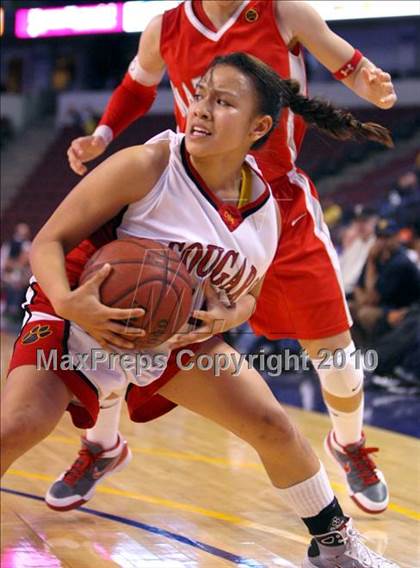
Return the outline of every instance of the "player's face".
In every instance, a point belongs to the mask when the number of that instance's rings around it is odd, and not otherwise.
[[[258,115],[257,110],[257,97],[254,86],[249,78],[236,68],[226,65],[219,65],[208,72],[199,83],[193,100],[189,108],[186,129],[186,144],[188,152],[192,155],[198,157],[226,154],[230,152],[246,153],[254,142],[269,130],[272,122],[270,117]]]

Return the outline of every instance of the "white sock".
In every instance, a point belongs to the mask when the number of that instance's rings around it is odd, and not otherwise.
[[[313,365],[318,374],[321,384],[323,390],[337,397],[345,399],[353,397],[363,389],[363,383],[364,375],[361,358],[358,355],[354,343],[352,342],[345,348],[337,351],[336,357],[332,357],[325,359],[312,359]],[[331,419],[336,440],[343,446],[359,442],[362,438],[364,401],[363,396],[357,409],[350,412],[343,412],[332,407],[326,403],[327,408]]]
[[[333,440],[338,442],[341,446],[345,446],[359,442],[362,438],[364,401],[362,397],[360,406],[353,412],[350,413],[340,412],[326,404],[333,426],[333,431],[334,433]]]
[[[317,474],[310,478],[293,486],[283,489],[278,489],[281,497],[288,506],[301,518],[313,517],[317,515],[324,509],[331,504],[335,497],[323,464],[320,462],[320,469]]]
[[[122,396],[120,398],[102,401],[97,420],[93,428],[86,430],[86,438],[91,442],[99,444],[106,450],[113,448],[118,443],[118,432],[122,400]]]

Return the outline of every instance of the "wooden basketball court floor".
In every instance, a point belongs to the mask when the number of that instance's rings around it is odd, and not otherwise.
[[[299,566],[305,554],[308,538],[303,525],[282,504],[268,480],[255,452],[244,443],[215,425],[181,408],[156,421],[145,425],[131,423],[124,410],[121,428],[133,452],[133,461],[125,470],[104,480],[93,499],[78,511],[59,513],[49,510],[42,500],[51,481],[75,458],[79,445],[79,432],[73,427],[67,414],[53,433],[42,443],[16,462],[4,478],[2,488],[2,568],[94,568],[98,567],[145,568],[219,568],[231,566],[262,568]],[[310,440],[325,463],[337,495],[346,511],[353,516],[357,528],[362,531],[371,547],[397,561],[402,568],[420,567],[420,461],[419,442],[413,438],[373,428],[366,428],[371,445],[380,445],[378,463],[385,473],[391,489],[391,504],[386,514],[371,516],[360,512],[348,498],[339,472],[323,453],[322,441],[330,423],[326,416],[289,407],[290,414]],[[12,342],[11,337],[3,339],[2,370],[6,368]]]

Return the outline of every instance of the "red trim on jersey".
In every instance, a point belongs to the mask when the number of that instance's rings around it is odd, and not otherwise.
[[[120,85],[116,88],[112,94],[105,111],[99,123],[101,125],[105,125],[111,128],[114,137],[118,136],[125,129],[134,121],[147,113],[156,98],[157,90],[156,85],[152,86],[146,86],[141,84],[134,80],[127,71]]]
[[[212,31],[217,32],[218,30],[208,16],[205,11],[201,0],[192,0],[192,6],[193,10],[198,20],[207,28]]]
[[[184,167],[187,173],[201,193],[219,213],[221,218],[231,231],[235,230],[242,222],[246,217],[255,212],[264,205],[270,196],[270,192],[268,187],[264,180],[264,190],[262,194],[253,201],[242,207],[238,207],[220,200],[210,188],[206,184],[191,162],[189,155],[186,149],[184,137],[181,144],[181,155]],[[257,172],[251,168],[253,172]]]
[[[38,353],[42,352],[47,362],[52,355],[57,355],[58,364],[68,352],[67,344],[70,324],[64,320],[46,320],[28,321],[22,329],[16,341],[9,365],[8,374],[20,366],[38,366]],[[74,425],[79,428],[90,428],[95,424],[99,411],[98,391],[93,383],[78,370],[63,370],[59,366],[51,371],[59,378],[83,405],[83,406],[70,402],[67,408],[71,415]],[[50,332],[41,338],[36,330],[42,326]],[[43,311],[44,306],[37,301],[32,306],[35,311]]]
[[[333,74],[334,78],[338,80],[342,80],[346,79],[353,74],[357,67],[359,63],[363,57],[362,53],[356,49],[351,59],[345,63]]]

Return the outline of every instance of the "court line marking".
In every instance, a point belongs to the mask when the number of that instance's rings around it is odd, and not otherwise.
[[[133,453],[138,453],[160,457],[166,457],[183,461],[192,461],[224,466],[230,469],[253,469],[261,472],[265,471],[262,465],[256,462],[236,462],[221,458],[207,456],[199,454],[172,451],[164,449],[143,448],[133,447],[130,443],[130,448]],[[388,509],[410,519],[420,521],[420,512],[395,503],[391,501],[388,506]],[[78,446],[80,443],[79,439],[73,442],[73,439],[57,435],[52,435],[47,438],[50,441],[62,443],[69,445],[74,445]],[[346,485],[338,482],[330,481],[333,489],[346,496],[348,492]]]
[[[222,549],[168,530],[164,529],[125,517],[85,507],[79,507],[78,511],[137,528],[144,531],[168,538],[198,549],[243,567],[252,568],[268,568],[257,561],[236,555]],[[2,487],[1,491],[6,493],[39,501],[44,501],[44,498],[37,495]]]
[[[237,462],[229,460],[225,458],[215,457],[185,452],[179,452],[171,450],[155,448],[145,448],[133,447],[130,443],[130,449],[133,453],[137,453],[154,456],[171,458],[180,460],[200,462],[223,466],[231,469],[238,468],[249,468],[264,471],[262,465],[256,462]],[[51,435],[46,439],[49,441],[61,443],[68,445],[76,446],[80,446],[80,439],[72,440],[74,439],[58,435]]]
[[[227,522],[243,528],[255,530],[275,535],[307,546],[309,542],[309,537],[304,537],[286,530],[266,525],[235,515],[225,513],[219,511],[206,509],[195,505],[133,492],[117,489],[103,485],[98,485],[96,489],[98,493],[123,497],[176,510],[185,511],[207,517]],[[13,475],[19,477],[30,479],[37,479],[50,482],[56,480],[52,476],[34,473],[23,470],[9,469],[6,475]]]

